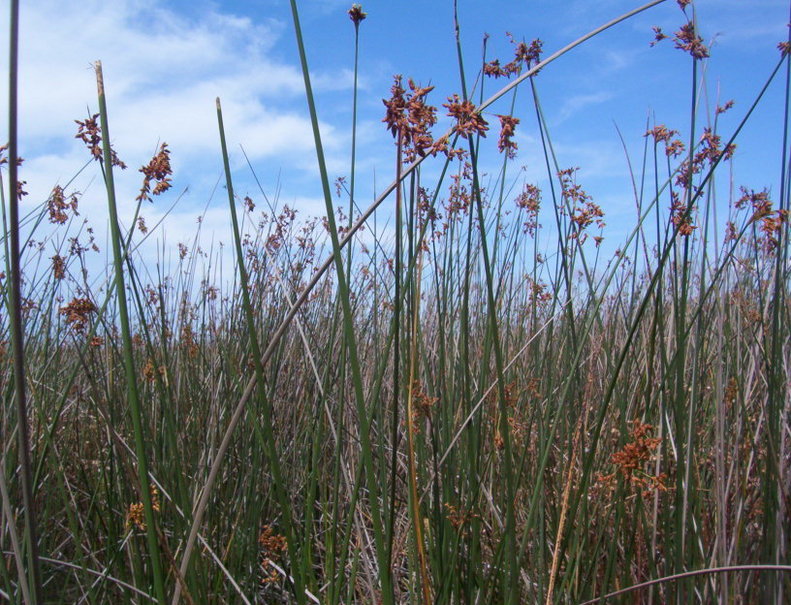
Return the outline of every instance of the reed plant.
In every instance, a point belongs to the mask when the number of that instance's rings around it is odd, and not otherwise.
[[[97,246],[91,226],[76,219],[81,196],[62,185],[20,218],[15,135],[9,149],[3,223],[9,280],[1,280],[7,310],[0,317],[3,452],[0,596],[12,602],[474,603],[689,602],[783,603],[790,593],[789,526],[789,325],[787,113],[776,120],[785,137],[777,153],[780,188],[775,199],[759,184],[724,189],[722,175],[770,84],[791,86],[788,40],[753,99],[743,99],[733,129],[723,128],[719,116],[738,111],[729,102],[708,112],[700,101],[708,52],[690,2],[682,2],[674,45],[689,56],[690,115],[686,124],[650,123],[646,132],[623,134],[643,140],[642,157],[631,158],[635,222],[614,256],[604,259],[605,212],[585,190],[581,172],[562,164],[542,104],[542,71],[592,37],[662,2],[655,0],[619,17],[544,58],[542,42],[515,42],[512,60],[484,57],[472,68],[456,22],[459,86],[444,104],[432,102],[433,88],[396,75],[385,104],[383,136],[392,135],[393,181],[374,199],[360,202],[356,146],[357,64],[365,61],[365,12],[352,5],[354,63],[351,180],[336,183],[345,211],[336,207],[310,77],[311,41],[303,37],[296,0],[290,0],[326,215],[310,219],[260,190],[260,200],[236,195],[221,106],[217,99],[218,155],[223,163],[234,245],[231,267],[220,246],[203,247],[200,226],[192,242],[180,243],[173,261],[147,265],[138,246],[159,232],[141,219],[140,206],[171,189],[170,149],[164,143],[146,164],[132,224],[122,227],[112,173],[126,167],[110,143],[108,109],[99,65],[98,113],[78,122],[78,134],[106,185],[113,262],[94,276],[88,258]],[[516,133],[534,116],[548,185],[527,182],[518,167]],[[442,111],[453,124],[443,135],[434,131]]]

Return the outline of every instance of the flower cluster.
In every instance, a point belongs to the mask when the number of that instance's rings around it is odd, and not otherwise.
[[[263,576],[261,580],[261,584],[269,584],[275,582],[279,579],[279,575],[276,569],[269,564],[276,562],[287,548],[287,542],[285,537],[275,532],[271,525],[265,525],[260,532],[258,541],[261,552],[261,567],[263,572]]]
[[[697,33],[693,22],[689,21],[678,30],[674,35],[675,47],[688,53],[694,58],[698,60],[709,57],[709,53],[708,49],[703,43],[702,39]]]
[[[448,198],[444,203],[444,207],[445,213],[449,221],[455,218],[459,218],[465,214],[471,203],[471,197],[469,189],[465,183],[470,183],[472,166],[468,162],[464,162],[459,173],[451,176],[451,182],[449,186],[449,194]]]
[[[611,462],[616,466],[616,470],[610,475],[598,475],[598,483],[612,483],[618,474],[636,486],[647,491],[656,490],[666,490],[665,482],[666,478],[664,474],[652,475],[643,471],[644,466],[653,459],[656,450],[661,442],[660,438],[650,436],[654,429],[652,425],[640,422],[637,418],[631,423],[632,427],[629,436],[629,441],[618,451],[611,456]]]
[[[480,516],[468,510],[461,509],[453,504],[446,502],[444,505],[447,511],[446,516],[453,528],[459,531],[463,530],[465,525],[469,524],[474,519]]]
[[[667,35],[663,33],[661,27],[657,26],[651,26],[655,36],[654,40],[649,43],[649,46],[654,46],[660,42],[668,37]]]
[[[721,149],[721,137],[714,133],[711,128],[706,127],[701,138],[699,148],[692,159],[691,168],[689,161],[685,160],[679,167],[676,183],[679,187],[688,188],[691,184],[691,176],[695,174],[699,174],[706,165],[712,167],[721,160],[727,161],[731,159],[736,149],[736,145],[732,143]]]
[[[409,93],[403,88],[401,75],[395,75],[390,98],[383,100],[386,110],[386,115],[383,121],[392,135],[396,137],[404,153],[405,161],[411,162],[418,156],[423,157],[428,153],[436,153],[434,142],[430,130],[436,123],[436,108],[426,103],[426,96],[433,90],[434,86],[424,87],[418,87],[412,79],[408,80]]]
[[[84,121],[74,120],[78,127],[78,131],[75,137],[83,141],[93,156],[94,160],[101,161],[103,152],[101,147],[102,137],[101,128],[98,122],[99,114],[93,114]],[[110,152],[111,164],[125,170],[126,166],[119,158],[111,146]]]
[[[135,527],[141,531],[146,531],[146,525],[144,519],[144,506],[142,502],[130,504],[126,516],[126,523],[127,529]],[[153,484],[150,487],[152,503],[152,508],[154,512],[160,512],[159,493],[157,487]]]
[[[363,12],[362,8],[360,4],[353,4],[351,8],[348,12],[350,18],[356,27],[358,27],[360,22],[364,20],[367,16],[367,13]]]
[[[578,238],[585,229],[595,222],[596,226],[602,229],[605,225],[603,218],[604,214],[600,207],[592,201],[590,197],[575,180],[576,167],[559,171],[558,175],[560,179],[563,197],[566,202],[571,208],[571,219],[577,229],[570,235],[572,239]],[[596,239],[597,246],[602,240]],[[579,239],[584,242],[584,237]]]
[[[51,257],[52,263],[52,267],[53,275],[56,280],[61,280],[65,278],[65,272],[66,268],[65,259],[61,256],[57,254]]]
[[[162,143],[158,152],[152,158],[148,164],[140,168],[138,171],[144,174],[144,178],[142,187],[135,201],[141,201],[145,200],[152,201],[152,196],[157,196],[168,190],[171,186],[171,179],[172,171],[170,161],[170,152],[167,143]],[[151,188],[152,181],[155,184],[153,190]]]
[[[672,200],[670,209],[671,215],[671,223],[677,227],[679,235],[686,237],[691,235],[697,227],[691,221],[691,213],[695,207],[688,208],[680,199],[676,192],[672,192],[671,195]]]
[[[513,139],[515,132],[515,127],[519,124],[520,120],[513,116],[496,114],[500,121],[501,127],[500,136],[498,142],[498,151],[505,152],[508,159],[512,159],[516,156],[517,143]]]
[[[693,158],[693,163],[702,165],[708,162],[709,166],[714,164],[721,159],[726,160],[731,159],[736,148],[735,144],[731,143],[721,150],[721,138],[709,128],[704,128],[704,132],[701,138],[701,144],[700,149]]]
[[[488,124],[472,102],[468,100],[461,100],[456,93],[448,98],[448,103],[442,105],[448,109],[448,115],[456,120],[454,131],[462,137],[467,138],[476,134],[485,137],[488,129]]]
[[[421,382],[417,380],[413,381],[412,396],[412,424],[415,435],[420,432],[420,428],[418,424],[422,418],[431,421],[432,411],[434,407],[439,398],[429,396],[425,391]]]
[[[495,59],[485,64],[483,70],[485,75],[496,78],[503,77],[509,77],[520,72],[523,67],[528,69],[539,62],[543,44],[540,39],[533,40],[529,45],[524,42],[516,43],[511,34],[506,33],[511,43],[515,46],[514,53],[514,59],[510,62],[501,66],[500,61]]]
[[[69,217],[67,210],[71,210],[74,215],[78,215],[77,209],[78,207],[78,194],[74,193],[68,199],[61,186],[56,185],[53,189],[46,203],[49,214],[49,221],[54,224],[63,224],[68,221]]]
[[[532,236],[535,235],[536,229],[540,226],[537,221],[541,200],[541,191],[537,186],[530,184],[525,184],[523,191],[515,198],[516,206],[527,213],[523,226],[523,232]]]
[[[66,324],[70,326],[75,333],[83,333],[89,320],[91,314],[97,311],[95,304],[89,298],[74,298],[70,303],[59,309],[59,314],[65,317]]]
[[[740,186],[741,196],[734,204],[737,209],[743,209],[749,204],[753,212],[750,222],[758,222],[761,235],[761,245],[764,252],[768,254],[777,249],[779,242],[779,235],[783,226],[788,220],[788,211],[784,209],[774,211],[767,189],[757,192]]]
[[[679,138],[672,138],[679,133],[676,130],[668,129],[663,125],[658,125],[646,132],[644,136],[652,136],[656,144],[663,141],[665,144],[665,152],[667,156],[675,158],[682,154],[685,149],[684,143]]]

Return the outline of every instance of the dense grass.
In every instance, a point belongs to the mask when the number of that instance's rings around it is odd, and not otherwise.
[[[447,107],[457,122],[446,138],[430,135],[436,117],[425,89],[397,79],[387,103],[389,133],[393,136],[394,182],[366,211],[354,196],[354,158],[349,190],[338,184],[349,214],[339,214],[324,160],[308,72],[309,41],[302,39],[296,2],[291,2],[327,211],[325,219],[299,221],[287,206],[235,197],[219,99],[218,124],[234,238],[234,270],[221,250],[180,244],[176,266],[146,266],[135,248],[144,234],[119,229],[112,175],[122,164],[106,141],[111,125],[99,65],[99,115],[79,127],[107,185],[114,262],[99,279],[85,268],[91,237],[62,188],[22,219],[4,216],[4,236],[21,233],[42,246],[25,247],[20,270],[9,252],[7,274],[23,276],[19,301],[3,279],[7,310],[0,318],[0,339],[10,341],[15,310],[24,322],[24,354],[3,347],[2,388],[2,597],[19,603],[120,601],[390,603],[581,602],[633,587],[626,603],[784,602],[791,590],[789,552],[789,305],[787,141],[777,155],[781,186],[776,201],[760,190],[719,191],[731,150],[762,98],[743,99],[737,129],[722,132],[697,101],[704,52],[688,7],[675,42],[690,54],[692,114],[680,134],[652,124],[634,177],[635,227],[613,259],[600,257],[601,211],[576,180],[576,172],[558,165],[541,109],[539,72],[571,46],[541,61],[539,44],[520,46],[513,63],[473,67],[475,86],[466,81],[459,45],[460,93]],[[543,192],[523,180],[510,153],[509,115],[501,119],[500,152],[484,133],[483,107],[518,90],[534,107],[550,185]],[[164,144],[146,167],[138,205],[170,187],[169,149]],[[789,78],[788,54],[781,53],[766,82]],[[24,376],[29,409],[18,423],[20,371]],[[375,210],[386,200],[395,209],[377,223]],[[353,8],[356,47],[364,14]],[[22,506],[28,474],[34,504]],[[480,168],[494,161],[500,169],[484,178]],[[10,191],[16,191],[17,174],[9,169]],[[505,80],[482,78],[500,69]],[[788,133],[788,117],[776,125]]]

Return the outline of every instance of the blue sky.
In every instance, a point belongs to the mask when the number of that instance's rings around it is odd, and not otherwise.
[[[149,226],[184,192],[159,234],[172,245],[193,238],[196,216],[209,204],[203,229],[228,242],[227,202],[223,190],[213,190],[222,173],[214,105],[216,95],[222,98],[237,192],[261,201],[238,147],[243,144],[267,193],[311,215],[323,212],[321,190],[287,0],[209,1],[112,0],[28,0],[22,3],[20,106],[21,153],[27,159],[20,175],[28,182],[29,206],[46,198],[54,184],[66,185],[89,157],[74,137],[74,120],[96,111],[95,83],[90,64],[98,58],[103,61],[114,147],[131,168],[117,179],[121,197],[129,200],[121,216],[130,216],[140,181],[136,168],[146,163],[161,140],[170,143],[175,173],[172,192],[143,209]],[[650,116],[689,137],[690,59],[668,40],[651,49],[652,24],[672,35],[685,20],[675,1],[669,0],[586,43],[543,70],[536,81],[561,166],[580,166],[579,180],[607,214],[609,241],[621,240],[635,221],[629,174],[615,125],[621,130],[634,161],[642,151],[646,120]],[[358,201],[364,207],[393,178],[393,145],[380,120],[395,72],[436,87],[428,100],[439,108],[449,95],[460,90],[453,34],[452,1],[398,2],[362,2],[369,18],[361,24]],[[736,106],[720,120],[723,135],[732,131],[778,60],[777,42],[786,39],[789,7],[787,0],[698,0],[695,5],[702,35],[712,46],[702,101],[710,107],[734,98]],[[487,1],[458,0],[467,77],[473,81],[479,68],[483,35],[489,33],[487,57],[512,58],[505,31],[520,39],[542,38],[546,56],[589,30],[641,4],[633,0]],[[300,8],[331,178],[349,174],[353,27],[346,14],[350,1],[304,0]],[[783,83],[779,78],[748,126],[733,162],[735,184],[777,189],[780,167]],[[526,165],[525,178],[539,183],[545,176],[532,105],[526,87],[516,98],[518,152],[517,166]],[[106,213],[98,170],[90,165],[71,186],[83,193],[82,212],[101,227]],[[496,117],[493,121],[486,166],[498,166]],[[485,81],[486,97],[503,84],[503,79]],[[7,92],[2,81],[0,109],[5,116]],[[507,113],[506,100],[491,108],[492,113]],[[437,127],[437,135],[450,124],[445,117]],[[7,28],[7,10],[3,10],[0,27]]]

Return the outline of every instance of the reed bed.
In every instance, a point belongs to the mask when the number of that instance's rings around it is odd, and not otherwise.
[[[540,101],[540,71],[585,39],[660,2],[650,2],[544,59],[541,42],[514,43],[514,59],[465,66],[459,44],[460,88],[437,110],[431,88],[397,76],[385,98],[385,126],[393,141],[393,183],[374,201],[355,197],[355,148],[348,183],[338,180],[336,193],[326,170],[309,75],[310,41],[302,38],[296,1],[291,3],[327,215],[307,220],[276,199],[235,196],[219,100],[216,113],[234,238],[232,267],[220,248],[201,249],[201,237],[179,246],[176,261],[147,267],[137,247],[149,233],[138,219],[124,232],[117,219],[113,175],[125,164],[107,142],[112,123],[98,63],[98,113],[79,121],[79,134],[106,183],[113,263],[94,276],[85,261],[96,241],[78,214],[79,197],[58,186],[42,204],[26,201],[16,171],[16,140],[11,136],[5,206],[24,200],[28,215],[3,214],[6,310],[0,317],[3,454],[1,597],[14,602],[474,603],[609,602],[649,603],[782,603],[790,595],[789,524],[789,383],[791,307],[789,303],[787,139],[778,153],[779,190],[722,187],[729,160],[763,93],[741,101],[736,127],[719,128],[718,119],[731,105],[714,108],[712,120],[697,101],[708,50],[699,36],[691,2],[681,2],[680,26],[670,43],[689,55],[691,111],[687,124],[650,124],[634,176],[635,227],[611,259],[600,254],[606,214],[586,192],[575,169],[558,165]],[[516,158],[517,110],[535,113],[549,187],[523,181]],[[170,150],[165,143],[143,168],[137,208],[171,188]],[[784,42],[765,79],[789,88],[789,43]],[[355,69],[366,15],[357,4],[348,12],[354,25]],[[506,116],[483,111],[498,99],[513,108]],[[434,132],[439,112],[454,120],[445,135]],[[22,260],[12,254],[14,234],[24,233]],[[787,114],[776,125],[788,133]],[[15,312],[24,328],[15,336]]]

